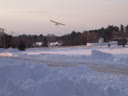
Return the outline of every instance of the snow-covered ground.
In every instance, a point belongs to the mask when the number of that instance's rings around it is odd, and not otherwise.
[[[16,49],[0,49],[0,96],[128,96],[128,70],[127,72],[128,66],[128,49],[126,46],[125,48],[121,47],[105,48],[106,47],[99,48],[80,46],[76,46],[78,47],[72,47],[50,48],[34,48],[28,49],[25,51],[21,52]],[[117,71],[108,73],[110,72],[105,71],[107,68],[111,71],[115,70]],[[122,70],[126,70],[126,74],[123,73]],[[67,67],[62,67],[65,66]]]
[[[108,47],[103,48],[99,48],[89,47],[90,48],[83,46],[78,46],[76,47],[71,47],[53,48],[37,48],[27,49],[26,51],[22,52],[19,51],[15,49],[11,49],[5,50],[7,49],[1,49],[0,52],[0,56],[7,56],[16,57],[24,59],[24,58],[27,59],[31,60],[46,61],[62,62],[62,63],[66,62],[67,63],[74,64],[74,61],[76,65],[76,62],[80,64],[81,63],[92,63],[97,64],[118,65],[128,65],[128,47],[124,48],[122,47],[118,47],[106,48]]]

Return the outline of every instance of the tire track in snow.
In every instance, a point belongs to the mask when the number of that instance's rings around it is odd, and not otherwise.
[[[50,67],[70,67],[82,65],[86,65],[90,67],[96,71],[99,72],[109,73],[121,75],[127,75],[128,77],[128,66],[120,66],[116,65],[118,66],[114,65],[100,65],[99,63],[99,65],[91,63],[77,63],[73,62],[72,63],[70,62],[53,61],[43,61],[32,59],[23,58],[19,57],[11,57],[13,56],[9,57],[5,56],[0,56],[3,57],[14,59],[28,61],[35,62],[44,63],[48,65]]]

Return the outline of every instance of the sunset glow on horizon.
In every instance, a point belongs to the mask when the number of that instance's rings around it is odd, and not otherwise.
[[[5,28],[7,32],[9,32],[13,31],[18,34],[41,34],[45,35],[50,34],[61,35],[69,33],[72,31],[82,31],[91,29],[95,29],[103,27],[107,27],[109,24],[112,25],[120,26],[121,24],[126,25],[128,25],[128,0],[0,0],[0,28]],[[51,22],[48,20],[52,20],[51,19],[65,24],[67,26],[56,26]]]

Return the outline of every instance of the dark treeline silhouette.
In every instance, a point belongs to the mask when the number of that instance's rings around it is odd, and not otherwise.
[[[63,41],[63,46],[68,46],[81,45],[86,45],[87,41],[87,37],[86,33],[83,33],[72,31],[71,34],[69,34],[59,37],[58,39]]]
[[[25,35],[25,34],[18,36],[13,36],[6,34],[2,28],[0,28],[0,48],[7,48],[11,47],[14,48],[18,48],[21,44],[20,45],[21,41],[25,46],[27,48],[34,47],[34,43],[37,42],[42,42],[42,47],[47,47],[49,42],[54,42],[58,41],[59,42],[63,42],[63,45],[61,46],[69,46],[82,45],[86,45],[88,43],[94,43],[98,42],[98,41],[100,37],[104,38],[104,41],[107,42],[114,40],[118,41],[119,43],[119,44],[123,45],[126,44],[128,36],[128,24],[127,26],[121,25],[120,26],[120,27],[112,25],[109,25],[109,26],[105,28],[103,27],[99,29],[92,30],[81,32],[72,31],[70,34],[68,34],[61,36],[57,36],[53,34],[49,34],[46,36],[41,35],[43,34],[37,35]]]
[[[71,32],[71,34],[69,34],[59,37],[64,43],[62,44],[65,46],[80,45],[86,45],[86,43],[97,43],[100,37],[104,38],[104,41],[107,42],[114,40],[115,42],[115,40],[119,42],[120,46],[121,45],[125,43],[126,45],[127,40],[126,40],[128,37],[128,25],[124,27],[123,25],[119,26],[121,27],[110,25],[106,28],[105,28],[101,27],[103,28],[92,30],[82,32],[84,33],[78,32],[74,32],[76,31]]]
[[[11,45],[12,36],[7,34],[3,32],[4,33],[0,32],[0,48],[9,48]],[[7,42],[7,43],[6,44],[6,42]]]

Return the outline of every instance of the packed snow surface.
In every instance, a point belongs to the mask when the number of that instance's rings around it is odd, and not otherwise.
[[[89,47],[89,48],[84,46],[82,46],[77,47],[71,47],[53,48],[37,48],[27,49],[26,51],[22,52],[19,51],[15,49],[11,49],[11,48],[6,50],[4,49],[0,50],[0,56],[8,56],[28,59],[32,60],[47,61],[53,61],[70,62],[72,64],[77,63],[75,62],[82,63],[92,63],[99,64],[116,65],[128,65],[128,48],[118,47],[111,47],[109,48],[105,47],[99,48]]]
[[[100,65],[126,66],[128,66],[128,48],[117,47],[113,48],[88,48],[81,46],[77,47],[59,48],[39,48],[27,49],[26,51],[22,52],[19,51],[15,49],[0,49],[0,96],[128,96],[128,77],[127,75],[123,75],[106,73],[98,72],[92,69],[88,66],[89,64]],[[52,65],[56,65],[57,64],[62,65],[67,64],[74,65],[76,66],[70,67],[50,67],[46,64],[53,63]]]

